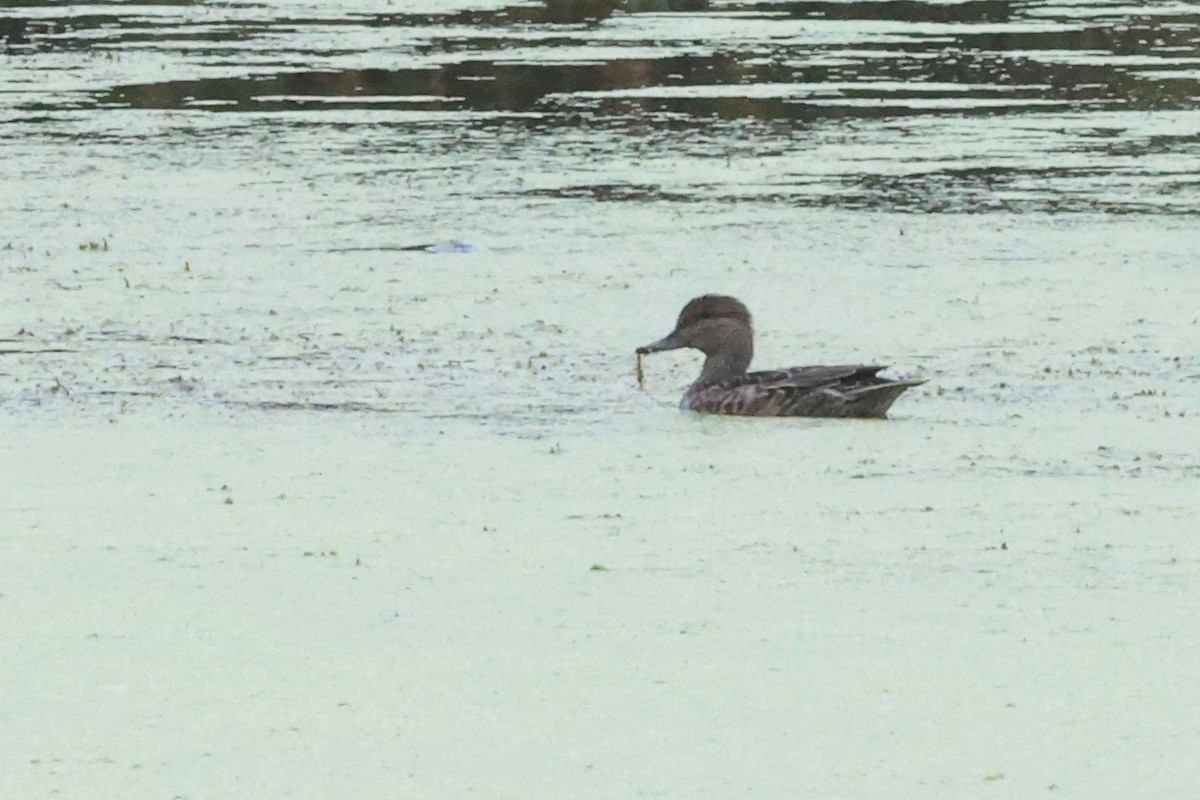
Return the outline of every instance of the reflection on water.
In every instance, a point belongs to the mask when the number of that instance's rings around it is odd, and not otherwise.
[[[603,199],[752,200],[923,210],[1092,210],[1175,213],[1200,209],[1195,178],[1198,155],[1196,111],[1200,94],[1200,5],[1019,2],[1015,0],[835,2],[723,2],[704,0],[547,0],[539,4],[397,12],[312,6],[291,17],[249,5],[163,4],[15,6],[0,23],[0,40],[18,76],[6,102],[7,137],[49,131],[44,114],[68,109],[102,116],[110,109],[273,114],[301,126],[342,124],[347,111],[371,110],[374,120],[403,125],[419,113],[439,113],[467,129],[553,135],[584,136],[593,158],[626,158],[652,140],[685,156],[776,155],[784,158],[769,185],[699,183],[683,177],[644,187],[618,179],[595,187],[535,188],[541,195]],[[862,152],[829,152],[823,176],[786,159],[787,151],[835,139],[851,139]]]

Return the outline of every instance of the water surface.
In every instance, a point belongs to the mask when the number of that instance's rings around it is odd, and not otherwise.
[[[1199,731],[1183,698],[1196,695],[1200,363],[1197,358],[1200,176],[1200,6],[1191,3],[558,1],[421,3],[8,3],[0,15],[0,498],[0,666],[16,688],[0,699],[0,796],[128,796],[700,797],[1193,796]],[[699,364],[686,352],[648,359],[646,388],[635,385],[632,349],[665,334],[686,299],[708,290],[735,293],[756,313],[758,365],[868,360],[931,379],[899,400],[888,423],[698,418],[673,408]]]

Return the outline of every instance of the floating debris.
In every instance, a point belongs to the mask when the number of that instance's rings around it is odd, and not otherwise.
[[[433,254],[462,254],[482,252],[485,248],[476,244],[459,240],[449,240],[440,242],[413,245],[397,248],[403,251],[412,251],[425,252]]]
[[[483,251],[483,247],[472,243],[456,240],[451,240],[430,245],[425,248],[427,253],[444,254],[474,253]]]

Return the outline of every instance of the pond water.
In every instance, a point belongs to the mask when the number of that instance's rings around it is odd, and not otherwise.
[[[0,10],[0,471],[0,672],[0,795],[15,797],[701,797],[1194,796],[1200,730],[1184,699],[1199,692],[1200,354],[1200,4],[1090,2],[720,2],[716,0],[432,0],[330,3],[274,2],[8,3]],[[699,367],[694,352],[654,355],[638,387],[632,350],[667,333],[685,300],[708,291],[738,295],[756,315],[758,367],[865,361],[929,379],[896,402],[889,422],[730,419],[681,414],[674,406]]]

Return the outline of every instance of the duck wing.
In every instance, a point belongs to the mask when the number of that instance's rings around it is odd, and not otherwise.
[[[757,416],[872,417],[883,417],[890,406],[905,389],[924,382],[920,380],[895,380],[879,377],[877,373],[886,367],[875,365],[821,365],[750,373],[722,382],[692,387],[685,396],[684,406],[693,410],[711,413]]]
[[[887,367],[877,365],[817,365],[748,373],[731,382],[745,381],[742,385],[755,385],[765,388],[783,388],[787,387],[812,389],[832,385],[854,385],[884,380],[877,377],[877,373]]]

